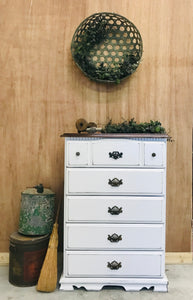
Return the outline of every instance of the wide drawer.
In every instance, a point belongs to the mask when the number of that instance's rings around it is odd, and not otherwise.
[[[141,143],[136,141],[127,140],[111,141],[102,140],[98,141],[92,142],[92,164],[95,165],[102,165],[109,166],[107,165],[118,166],[124,165],[127,166],[135,166],[140,165],[141,146],[142,144]]]
[[[162,252],[122,252],[118,251],[114,252],[103,251],[93,252],[89,251],[83,252],[73,251],[75,252],[70,251],[66,253],[66,276],[71,277],[159,277],[163,276],[163,261],[164,257]]]
[[[110,249],[139,250],[137,249],[146,250],[160,250],[164,248],[164,229],[163,225],[143,224],[116,224],[118,225],[110,224],[66,224],[66,247],[69,249],[91,249],[89,250],[98,249]]]
[[[152,197],[114,196],[67,196],[66,215],[66,220],[69,222],[110,222],[143,223],[157,223],[164,222],[164,197]]]
[[[100,168],[96,169],[86,168],[70,168],[67,170],[68,174],[68,182],[67,186],[68,188],[67,193],[98,194],[152,194],[159,195],[164,193],[164,174],[165,174],[163,169],[110,169]]]

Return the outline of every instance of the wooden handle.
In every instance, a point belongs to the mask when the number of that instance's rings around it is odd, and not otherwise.
[[[58,204],[56,216],[55,221],[55,223],[58,223],[58,221],[60,209],[62,197],[60,197]]]

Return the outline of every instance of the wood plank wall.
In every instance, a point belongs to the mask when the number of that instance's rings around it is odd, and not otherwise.
[[[26,187],[41,183],[55,191],[58,199],[63,196],[63,140],[59,136],[64,132],[75,132],[75,121],[82,116],[89,121],[94,121],[98,124],[104,124],[111,118],[116,122],[134,117],[138,121],[160,120],[175,141],[168,144],[167,211],[167,236],[166,243],[168,252],[191,252],[191,144],[193,80],[192,68],[193,58],[193,25],[192,20],[193,0],[120,0],[95,0],[0,0],[0,137],[0,252],[8,251],[9,235],[17,229],[20,207],[20,194]],[[106,85],[92,82],[79,71],[72,60],[70,50],[71,38],[76,28],[83,19],[96,12],[104,11],[115,12],[126,17],[136,25],[142,35],[144,46],[143,60],[137,71],[128,79],[118,85]]]

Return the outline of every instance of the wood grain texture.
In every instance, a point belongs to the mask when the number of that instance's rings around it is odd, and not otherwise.
[[[193,259],[192,252],[168,252],[167,254],[166,252],[165,259],[165,263],[168,264],[191,264],[193,263]]]
[[[75,132],[75,121],[82,116],[88,121],[94,121],[101,126],[112,118],[114,122],[118,122],[135,117],[136,121],[141,122],[158,119],[168,129],[175,142],[168,143],[167,210],[167,238],[166,243],[168,252],[191,252],[191,148],[193,77],[193,41],[191,37],[193,32],[192,14],[193,0],[158,0],[124,0],[120,1],[114,0],[98,1],[86,0],[54,0],[41,1],[37,0],[0,0],[0,35],[1,39],[0,58],[0,139],[1,146],[0,155],[1,162],[0,171],[0,217],[1,221],[0,232],[0,252],[7,252],[9,243],[9,235],[17,229],[20,207],[20,193],[28,186],[32,186],[40,182],[49,187],[57,194],[57,200],[63,196],[63,139],[59,136],[64,132]],[[144,47],[142,63],[134,74],[119,85],[107,85],[93,82],[83,75],[72,60],[70,49],[71,40],[75,30],[82,20],[90,15],[100,11],[106,11],[119,13],[133,22],[139,30],[142,36]]]

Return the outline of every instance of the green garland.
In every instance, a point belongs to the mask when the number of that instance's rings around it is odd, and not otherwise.
[[[153,133],[166,134],[166,130],[165,129],[159,121],[153,121],[141,123],[136,123],[136,122],[133,117],[130,121],[125,121],[121,123],[112,123],[112,120],[111,120],[106,124],[102,130],[103,133]]]

